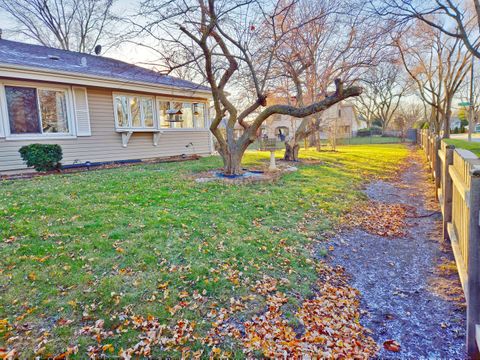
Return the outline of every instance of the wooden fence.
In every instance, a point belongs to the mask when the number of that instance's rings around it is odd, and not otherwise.
[[[440,203],[443,219],[443,225],[444,237],[450,239],[467,304],[467,350],[469,358],[480,359],[480,217],[480,159],[472,152],[462,149],[458,149],[425,130],[421,130],[418,137],[418,142],[426,154],[432,173],[436,188],[436,196]]]

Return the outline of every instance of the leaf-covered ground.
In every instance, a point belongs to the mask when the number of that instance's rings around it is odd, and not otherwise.
[[[375,350],[375,345],[360,325],[357,294],[343,279],[341,272],[316,259],[312,251],[324,242],[322,235],[331,233],[341,214],[365,197],[358,187],[367,180],[391,176],[408,153],[403,145],[364,145],[339,148],[338,152],[303,151],[300,157],[318,160],[322,163],[299,165],[299,171],[285,175],[273,184],[230,185],[219,183],[196,183],[190,174],[220,166],[219,158],[212,157],[193,162],[145,165],[60,176],[47,176],[26,181],[0,182],[0,352],[25,358],[60,355],[83,358],[87,355],[174,357],[229,357],[290,356],[321,351],[339,356],[360,352],[366,357]],[[249,152],[244,165],[251,166],[267,159],[267,153]],[[323,254],[332,250],[325,246]]]
[[[381,347],[376,356],[380,359],[465,359],[465,330],[466,326],[465,301],[450,242],[442,237],[442,215],[434,195],[436,190],[423,151],[412,149],[406,166],[394,181],[372,181],[364,190],[370,201],[361,206],[357,221],[352,221],[353,228],[343,227],[332,240],[334,250],[331,254],[333,263],[344,267],[351,278],[350,284],[360,290],[362,295],[362,311],[361,324],[372,330],[372,336]]]

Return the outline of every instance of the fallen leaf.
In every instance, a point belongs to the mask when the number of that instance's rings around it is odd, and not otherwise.
[[[389,339],[391,340],[386,340],[383,344],[384,348],[388,351],[396,352],[400,352],[401,348],[400,344],[394,340]]]

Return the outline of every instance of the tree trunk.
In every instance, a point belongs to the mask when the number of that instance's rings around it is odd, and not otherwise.
[[[444,129],[443,138],[446,139],[450,138],[450,132],[451,134],[450,127],[450,116],[448,113],[445,117],[444,124]]]
[[[241,173],[241,155],[235,154],[234,155],[225,157],[223,158],[224,166],[224,174],[227,175],[240,175]]]
[[[316,149],[319,153],[321,150],[321,139],[319,130],[318,130],[314,132],[315,136],[315,141]]]
[[[298,161],[298,155],[300,147],[299,144],[294,141],[290,142],[286,141],[285,144],[285,149],[284,160],[287,161]]]
[[[448,100],[447,105],[444,122],[444,131],[443,138],[447,139],[450,138],[450,124],[452,110],[451,112],[451,106],[452,100]]]
[[[228,142],[225,149],[219,149],[219,152],[223,160],[224,168],[224,175],[241,175],[242,173],[241,161],[245,152],[248,147],[253,141],[243,138],[236,140],[232,140]]]

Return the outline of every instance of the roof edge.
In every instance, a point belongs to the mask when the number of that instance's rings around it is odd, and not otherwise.
[[[119,90],[129,90],[153,92],[157,92],[162,90],[172,95],[193,95],[197,94],[210,99],[212,96],[210,90],[199,89],[195,89],[144,82],[139,82],[124,80],[120,80],[110,77],[94,75],[87,75],[83,73],[66,71],[48,70],[43,68],[26,66],[0,62],[0,77],[6,77],[44,81],[56,81],[48,77],[53,75],[56,79],[69,84],[92,86],[97,86],[111,88]]]

